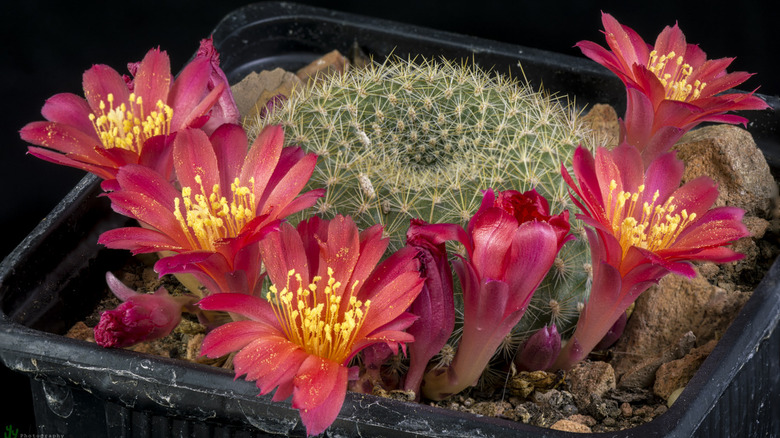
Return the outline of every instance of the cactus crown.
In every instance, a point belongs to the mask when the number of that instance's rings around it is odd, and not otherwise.
[[[570,206],[568,189],[560,174],[561,163],[569,164],[574,148],[581,143],[589,144],[587,130],[581,127],[575,110],[563,99],[533,89],[526,83],[487,72],[477,67],[445,60],[406,60],[391,56],[382,64],[374,64],[323,77],[296,91],[291,98],[263,119],[248,120],[247,127],[251,137],[267,124],[281,124],[285,128],[286,144],[296,144],[319,155],[318,163],[310,182],[310,188],[326,187],[328,191],[315,207],[318,214],[328,217],[338,214],[351,215],[362,228],[379,223],[384,225],[392,250],[403,246],[410,218],[418,217],[432,223],[466,223],[479,207],[484,189],[527,191],[534,188],[549,200],[552,213],[557,213]],[[583,239],[566,245],[548,278],[542,284],[517,330],[524,335],[555,319],[561,333],[566,332],[577,313],[577,305],[586,293],[588,251]],[[582,227],[573,220],[573,231]]]

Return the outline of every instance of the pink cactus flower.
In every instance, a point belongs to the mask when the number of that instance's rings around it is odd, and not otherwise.
[[[377,225],[360,233],[350,217],[337,216],[328,221],[314,217],[295,228],[286,223],[260,243],[272,284],[267,300],[244,294],[214,294],[200,301],[199,306],[205,310],[221,310],[241,315],[248,319],[225,324],[209,333],[203,343],[202,352],[211,358],[237,351],[234,360],[236,376],[244,375],[247,380],[255,380],[263,395],[277,388],[272,400],[280,401],[292,396],[292,406],[298,410],[309,435],[319,435],[336,419],[344,400],[348,381],[359,377],[348,366],[350,359],[364,348],[380,343],[387,344],[397,354],[399,346],[414,339],[404,331],[416,318],[405,311],[418,295],[423,283],[413,248],[404,248],[379,263],[389,241],[381,238],[382,228]]]
[[[749,234],[741,220],[745,211],[734,207],[711,208],[718,195],[717,186],[707,177],[700,177],[680,186],[684,165],[671,153],[662,154],[644,170],[638,149],[626,143],[612,150],[598,148],[595,158],[581,146],[575,151],[573,166],[576,183],[562,166],[562,174],[574,193],[571,198],[583,214],[576,216],[593,228],[587,230],[592,255],[593,277],[590,297],[583,310],[574,333],[563,349],[554,367],[567,369],[584,358],[605,336],[640,294],[670,272],[691,277],[696,275],[688,261],[701,260],[722,263],[741,259],[742,255],[724,246]]]
[[[168,177],[171,167],[169,136],[186,127],[200,128],[208,121],[213,130],[221,123],[239,123],[237,111],[232,111],[225,96],[232,98],[229,87],[212,55],[202,54],[186,65],[177,78],[172,78],[168,54],[158,49],[151,49],[142,61],[128,65],[133,77],[124,77],[111,67],[104,65],[95,65],[83,74],[84,99],[72,93],[63,93],[52,96],[43,106],[42,114],[46,120],[27,124],[20,132],[21,138],[37,146],[29,146],[29,153],[44,160],[88,171],[106,180],[113,180],[119,168],[126,164],[139,164],[155,169]]]
[[[708,59],[704,51],[694,44],[688,44],[684,35],[677,25],[665,27],[653,45],[646,43],[634,30],[621,24],[610,15],[603,13],[602,20],[609,50],[589,41],[581,41],[577,45],[585,55],[607,68],[617,75],[627,87],[627,105],[623,135],[628,143],[638,148],[646,166],[656,157],[665,152],[686,132],[703,122],[746,124],[747,118],[727,113],[731,111],[768,109],[767,103],[752,93],[729,93],[728,90],[743,83],[752,75],[746,72],[725,72],[734,58]]]
[[[427,226],[427,232],[437,236],[438,241],[455,240],[464,246],[467,256],[455,261],[455,268],[463,288],[464,310],[463,334],[452,363],[448,368],[426,372],[421,391],[429,399],[440,400],[456,393],[475,383],[504,338],[524,314],[534,292],[551,267],[562,245],[573,237],[569,234],[568,210],[554,216],[550,216],[548,202],[533,190],[523,193],[515,191],[495,192],[490,189],[485,192],[481,206],[469,222],[466,230],[454,224],[437,224]]]
[[[139,220],[145,227],[129,227],[110,230],[100,235],[99,242],[111,248],[128,249],[136,253],[167,251],[175,254],[159,259],[154,269],[162,274],[192,273],[211,293],[228,292],[255,293],[260,284],[260,258],[258,241],[278,227],[278,222],[291,214],[312,206],[325,190],[320,189],[299,194],[309,179],[316,163],[316,155],[306,154],[298,147],[282,147],[284,134],[279,126],[270,126],[264,129],[249,149],[246,134],[240,126],[227,124],[217,129],[209,139],[202,130],[186,129],[178,133],[173,145],[174,165],[180,188],[174,187],[164,176],[140,165],[125,165],[117,174],[116,186],[108,195],[116,212]]]

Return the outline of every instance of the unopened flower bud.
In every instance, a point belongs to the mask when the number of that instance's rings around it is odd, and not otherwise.
[[[561,337],[554,323],[542,328],[535,333],[523,344],[515,358],[514,362],[519,371],[529,371],[546,370],[554,363],[558,356],[561,349]]]
[[[131,346],[137,343],[161,338],[166,336],[181,322],[182,302],[173,297],[162,287],[152,294],[137,293],[123,284],[115,277],[111,273],[107,273],[107,282],[112,292],[124,302],[115,309],[103,312],[99,322],[94,330],[95,341],[99,346],[121,348]]]
[[[214,46],[212,36],[201,41],[196,57],[209,59],[211,67],[211,72],[208,79],[207,90],[210,92],[218,88],[222,88],[219,97],[209,113],[209,118],[205,130],[209,133],[213,132],[219,126],[226,123],[240,123],[241,116],[240,115],[226,76],[220,66],[220,62],[219,55]]]
[[[622,334],[625,328],[627,321],[627,313],[623,312],[617,320],[605,335],[599,343],[595,346],[594,350],[603,350],[608,348],[614,344],[619,338]]]

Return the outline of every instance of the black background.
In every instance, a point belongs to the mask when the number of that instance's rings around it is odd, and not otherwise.
[[[169,52],[175,73],[195,51],[201,38],[207,37],[222,17],[247,2],[225,0],[217,2],[198,0],[184,2],[148,1],[120,2],[29,0],[24,2],[4,3],[0,28],[0,97],[1,125],[0,166],[0,259],[12,250],[85,173],[78,170],[61,167],[26,155],[26,144],[18,137],[18,130],[28,122],[42,119],[40,110],[46,98],[60,92],[72,92],[81,95],[81,74],[94,63],[108,64],[124,74],[127,62],[140,60],[150,48],[158,46]],[[572,46],[583,38],[605,44],[601,32],[600,11],[608,12],[651,42],[662,28],[677,21],[690,42],[699,44],[711,58],[737,56],[730,69],[758,73],[744,85],[745,90],[760,87],[760,93],[780,95],[780,80],[777,72],[780,43],[776,30],[780,17],[772,2],[754,0],[726,3],[684,3],[676,1],[626,2],[617,3],[584,1],[515,1],[489,2],[400,0],[394,1],[339,1],[313,0],[300,3],[382,18],[578,56],[580,52]],[[31,404],[25,380],[1,367],[3,399],[13,407],[0,411],[0,429],[10,424],[20,429],[20,433],[34,433]]]

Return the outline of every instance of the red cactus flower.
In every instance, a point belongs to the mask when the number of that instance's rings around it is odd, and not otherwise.
[[[506,335],[518,322],[523,315],[536,289],[549,270],[562,245],[574,236],[569,235],[568,210],[555,216],[550,216],[548,202],[533,190],[523,193],[515,191],[494,192],[491,188],[485,192],[481,206],[469,222],[466,231],[454,224],[438,224],[426,226],[427,232],[437,237],[438,241],[456,240],[465,246],[467,257],[455,261],[455,268],[463,288],[464,310],[463,334],[452,362],[448,368],[430,371],[425,375],[422,387],[423,393],[429,399],[440,400],[458,392],[475,383]]]
[[[171,333],[181,320],[181,314],[184,307],[194,303],[195,298],[185,296],[173,297],[162,287],[152,294],[137,293],[125,285],[109,272],[106,276],[107,283],[111,291],[124,302],[115,309],[103,312],[99,322],[94,329],[95,342],[100,346],[121,348],[131,346],[141,342],[162,338]]]
[[[644,171],[638,149],[624,143],[612,151],[599,147],[595,158],[581,146],[575,151],[573,166],[578,185],[562,166],[562,174],[573,191],[572,199],[582,212],[578,217],[593,228],[587,230],[592,255],[593,279],[590,297],[580,317],[574,334],[564,348],[555,366],[566,369],[585,357],[604,337],[641,293],[669,272],[692,277],[695,273],[688,261],[701,260],[723,263],[741,259],[742,255],[724,246],[749,234],[741,219],[745,211],[734,207],[711,208],[718,195],[717,186],[707,177],[700,177],[680,186],[684,165],[671,153],[662,154]]]
[[[314,190],[298,196],[312,174],[316,161],[316,155],[305,154],[297,147],[282,148],[284,133],[279,126],[266,127],[247,152],[247,137],[241,126],[226,124],[217,129],[209,139],[202,130],[186,129],[178,133],[173,143],[174,166],[181,189],[177,189],[160,174],[139,165],[125,165],[117,174],[116,186],[108,196],[115,211],[138,220],[144,227],[132,227],[110,230],[100,235],[99,242],[111,248],[128,249],[136,253],[168,251],[176,254],[159,260],[155,266],[157,273],[192,273],[212,293],[228,291],[254,293],[260,282],[259,240],[277,227],[280,219],[311,206],[325,193],[323,189]]]
[[[584,54],[615,73],[626,84],[628,101],[625,117],[625,137],[627,142],[639,149],[646,165],[673,145],[680,136],[702,122],[739,123],[746,124],[747,119],[727,112],[745,110],[759,110],[768,108],[767,103],[752,93],[727,93],[726,91],[745,82],[752,75],[746,72],[725,72],[734,58],[708,60],[706,54],[696,44],[688,44],[684,35],[677,25],[665,27],[657,38],[654,46],[647,43],[632,29],[621,24],[610,15],[603,13],[602,20],[609,50],[589,41],[582,41],[577,44]]]
[[[85,170],[107,180],[113,179],[121,166],[130,163],[144,165],[155,169],[167,176],[171,169],[170,144],[165,137],[187,127],[201,127],[211,118],[212,129],[223,123],[239,123],[238,114],[222,102],[230,92],[228,82],[212,77],[223,73],[205,52],[186,65],[176,79],[172,78],[168,53],[152,48],[141,62],[128,64],[133,78],[124,77],[107,65],[95,65],[83,74],[84,99],[72,93],[56,94],[46,101],[41,113],[47,120],[27,124],[20,132],[21,138],[37,146],[29,146],[29,153],[42,159],[56,163]]]
[[[277,388],[272,400],[281,401],[292,395],[292,406],[298,410],[309,435],[320,434],[334,421],[344,401],[348,380],[358,377],[348,367],[349,360],[362,349],[378,343],[388,344],[396,354],[399,346],[414,339],[404,331],[416,318],[405,311],[420,292],[423,283],[413,249],[405,247],[377,265],[389,242],[381,238],[382,228],[377,225],[360,233],[351,218],[338,216],[328,222],[315,217],[298,225],[298,230],[285,223],[260,244],[272,284],[267,300],[243,294],[215,294],[200,300],[201,309],[228,311],[244,316],[247,320],[228,323],[209,333],[204,340],[201,352],[210,357],[218,357],[238,350],[234,360],[236,376],[246,375],[246,380],[255,380],[263,395]]]

